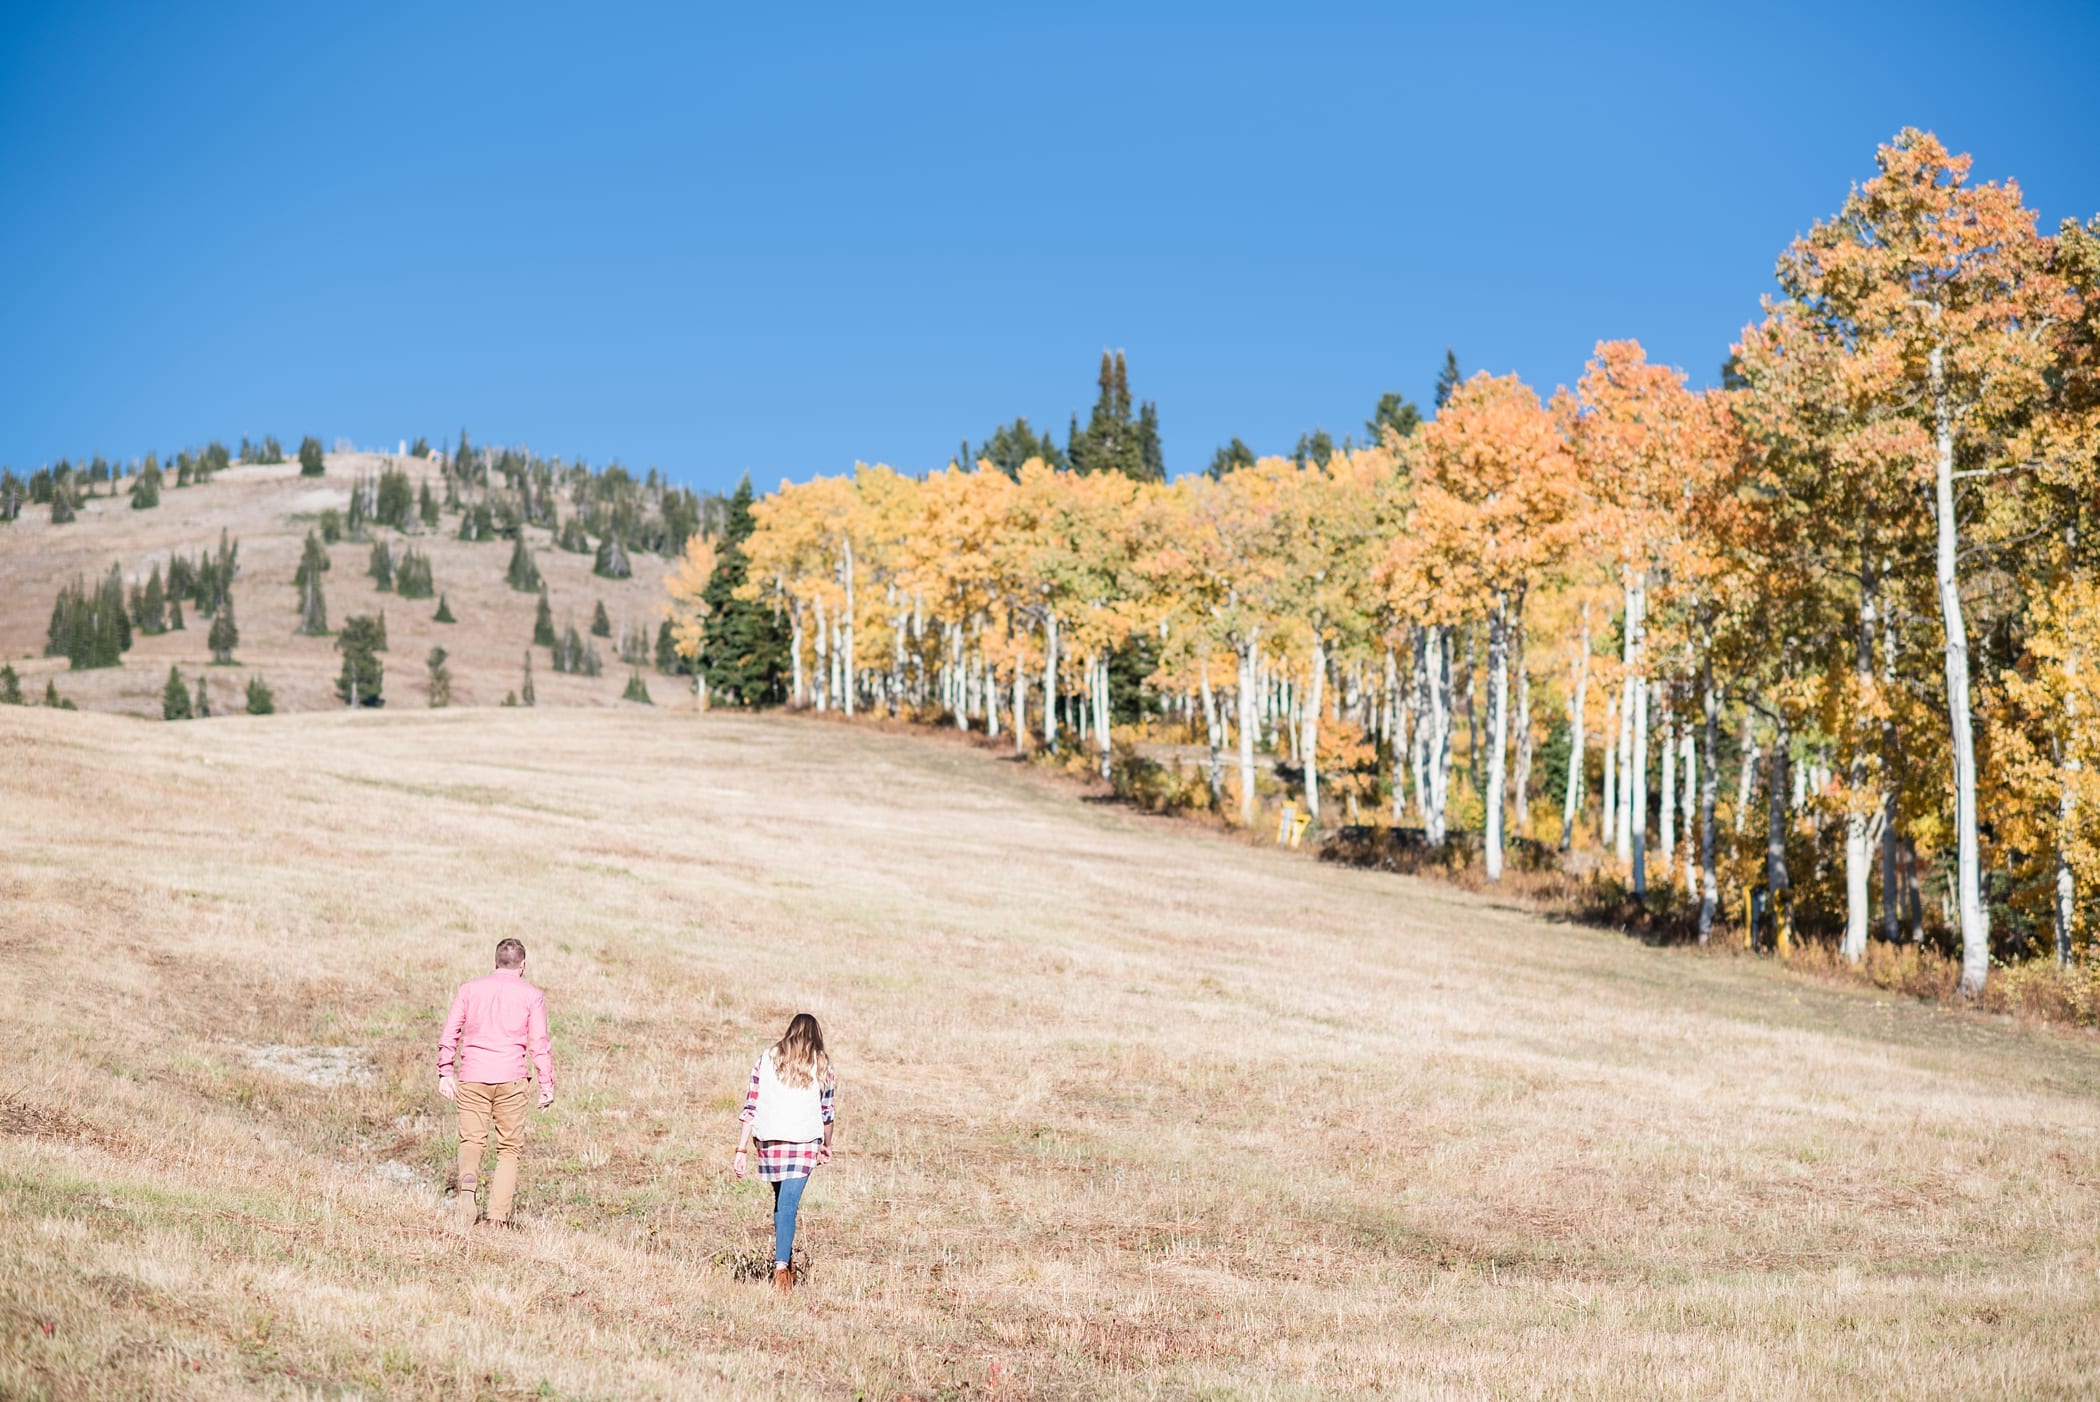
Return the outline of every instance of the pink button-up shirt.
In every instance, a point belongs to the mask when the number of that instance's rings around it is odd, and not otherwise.
[[[438,1047],[438,1069],[441,1075],[452,1073],[457,1058],[457,1079],[463,1082],[501,1084],[525,1078],[528,1052],[542,1090],[552,1090],[553,1072],[546,1000],[542,991],[524,980],[519,969],[499,969],[462,985],[454,997]]]

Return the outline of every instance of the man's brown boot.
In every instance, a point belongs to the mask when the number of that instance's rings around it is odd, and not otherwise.
[[[774,1274],[774,1285],[777,1293],[784,1297],[792,1293],[794,1282],[794,1273],[792,1267],[777,1265]]]

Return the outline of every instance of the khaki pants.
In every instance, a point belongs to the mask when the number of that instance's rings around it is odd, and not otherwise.
[[[505,1084],[457,1082],[456,1095],[460,1143],[458,1161],[458,1210],[463,1224],[472,1225],[477,1217],[475,1195],[491,1123],[495,1129],[498,1152],[497,1167],[490,1187],[487,1216],[492,1223],[506,1222],[510,1216],[517,1179],[519,1154],[530,1095],[530,1081],[523,1078]]]

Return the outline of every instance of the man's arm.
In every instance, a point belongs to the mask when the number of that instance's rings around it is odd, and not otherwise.
[[[438,1043],[437,1065],[440,1091],[448,1100],[454,1097],[455,1061],[457,1046],[462,1033],[467,1010],[465,990],[463,985],[456,993]]]
[[[543,993],[534,998],[528,1010],[527,1041],[539,1085],[539,1105],[544,1109],[552,1104],[554,1097],[554,1073],[551,1055],[551,1038],[545,997]]]

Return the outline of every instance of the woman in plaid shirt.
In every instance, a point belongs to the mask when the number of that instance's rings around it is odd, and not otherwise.
[[[749,1174],[748,1147],[756,1141],[761,1179],[773,1185],[776,1250],[775,1287],[783,1296],[793,1290],[792,1247],[798,1209],[811,1170],[830,1161],[835,1077],[816,1018],[808,1013],[797,1013],[780,1041],[763,1051],[753,1067],[740,1117],[743,1126],[733,1161],[733,1170],[739,1179]]]

